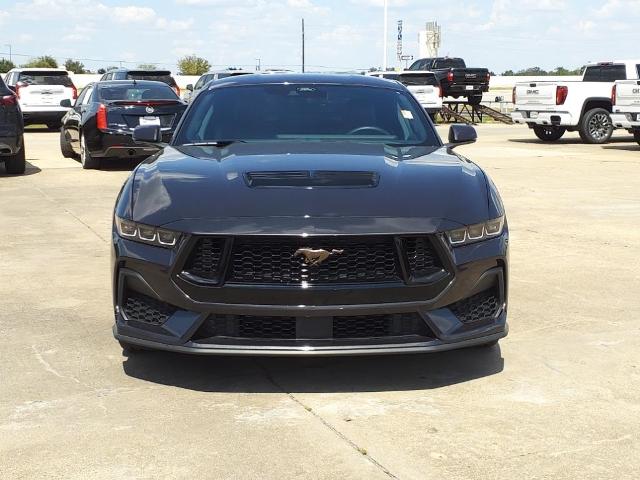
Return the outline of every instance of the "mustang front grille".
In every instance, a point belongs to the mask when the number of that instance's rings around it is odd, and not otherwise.
[[[369,236],[362,237],[237,237],[229,240],[205,237],[197,240],[182,269],[188,275],[208,281],[236,284],[309,285],[399,283],[405,281],[420,281],[445,268],[429,236],[395,238],[391,236]],[[230,246],[226,254],[225,244]],[[405,279],[403,270],[409,278]]]

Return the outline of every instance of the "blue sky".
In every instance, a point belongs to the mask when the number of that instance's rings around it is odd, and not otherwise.
[[[0,53],[7,58],[8,47],[3,44],[11,43],[16,63],[27,61],[29,55],[51,55],[59,59],[81,58],[88,68],[95,69],[110,65],[135,65],[142,62],[152,62],[173,70],[178,57],[191,53],[207,58],[213,65],[252,67],[260,57],[263,67],[287,66],[295,70],[300,64],[300,17],[305,17],[307,37],[306,58],[310,70],[336,70],[379,66],[382,62],[382,0],[22,0],[18,2],[0,0]],[[443,30],[442,54],[462,56],[475,66],[486,66],[496,72],[533,66],[552,68],[559,66],[576,67],[588,61],[640,57],[637,48],[640,20],[640,0],[390,0],[388,50],[392,66],[395,62],[396,20],[404,20],[404,49],[407,54],[417,54],[417,36],[426,21],[438,20]]]

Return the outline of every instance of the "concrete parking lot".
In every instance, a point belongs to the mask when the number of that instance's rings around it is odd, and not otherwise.
[[[26,135],[28,167],[26,176],[8,177],[0,165],[0,468],[1,479],[315,478],[484,479],[636,479],[640,477],[640,184],[640,147],[623,131],[607,146],[583,145],[574,133],[555,144],[541,144],[525,127],[486,125],[478,127],[479,142],[459,150],[486,168],[501,191],[508,212],[511,234],[510,334],[498,347],[419,356],[327,359],[203,358],[151,352],[126,357],[111,336],[112,321],[108,242],[114,198],[133,165],[120,162],[103,171],[83,171],[77,161],[61,158],[57,133],[33,130]]]

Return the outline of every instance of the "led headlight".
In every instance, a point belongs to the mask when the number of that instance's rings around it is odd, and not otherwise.
[[[174,247],[178,242],[180,237],[180,233],[169,230],[141,224],[115,216],[115,221],[117,232],[121,237],[157,246],[169,248]]]
[[[490,238],[498,236],[502,233],[504,225],[504,216],[502,216],[482,223],[471,225],[463,228],[452,230],[445,233],[451,245],[456,246],[463,245],[480,241]]]

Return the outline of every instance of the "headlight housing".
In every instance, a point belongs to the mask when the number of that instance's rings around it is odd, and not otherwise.
[[[452,246],[459,246],[477,242],[501,235],[504,227],[505,216],[501,216],[482,223],[472,225],[446,232],[447,239]]]
[[[142,224],[121,218],[115,215],[115,224],[118,235],[124,238],[152,245],[167,248],[173,248],[178,244],[181,233],[152,226]]]

